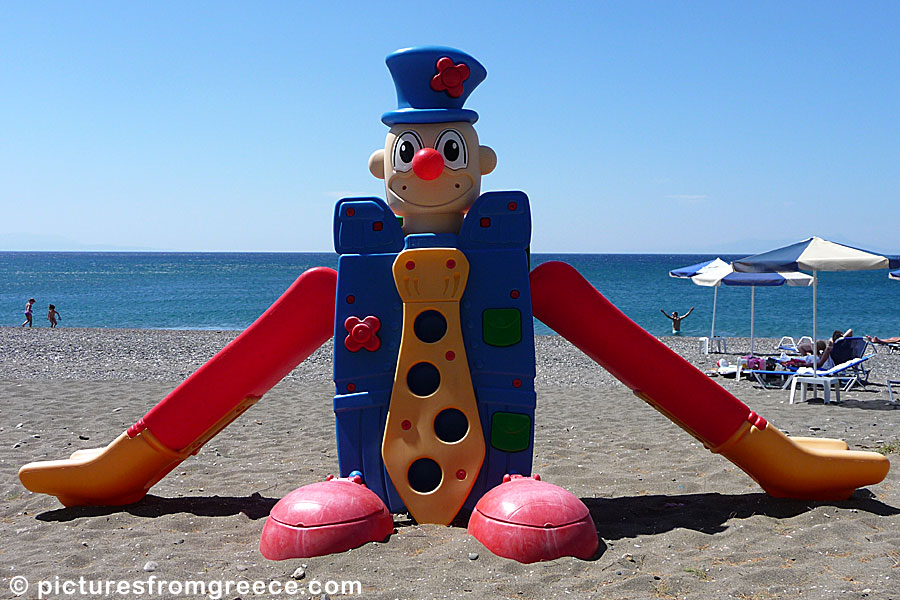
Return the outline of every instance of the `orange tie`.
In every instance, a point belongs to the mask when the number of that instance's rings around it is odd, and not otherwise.
[[[459,304],[465,288],[469,270],[468,260],[460,250],[446,248],[428,248],[402,251],[393,264],[394,279],[403,303],[403,327],[397,366],[382,447],[382,456],[390,477],[411,515],[420,523],[449,524],[459,511],[471,490],[481,468],[485,454],[484,439],[462,337]]]

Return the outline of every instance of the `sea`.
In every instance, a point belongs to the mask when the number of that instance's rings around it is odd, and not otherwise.
[[[47,327],[48,304],[54,304],[61,316],[60,327],[214,330],[242,330],[270,306],[304,270],[317,266],[337,267],[337,255],[330,253],[187,253],[139,252],[0,252],[0,326],[18,326],[23,322],[25,301],[35,297],[34,326]],[[685,313],[693,306],[694,312],[682,322],[682,336],[708,336],[711,332],[714,290],[668,276],[670,270],[715,258],[709,255],[671,254],[531,254],[532,267],[553,259],[570,263],[624,313],[654,335],[670,335],[670,322],[660,311]],[[818,333],[820,338],[851,326],[858,335],[900,336],[900,282],[889,280],[886,270],[856,272],[820,272],[818,290]],[[813,326],[813,288],[783,287],[755,289],[754,332],[757,337],[771,337],[811,335]],[[728,337],[749,337],[751,324],[751,289],[723,286],[718,289],[715,334]],[[536,334],[554,335],[553,331],[536,321]],[[721,256],[726,262],[741,256]]]

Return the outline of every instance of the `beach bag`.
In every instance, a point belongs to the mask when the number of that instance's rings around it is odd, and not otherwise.
[[[754,370],[763,370],[766,366],[766,362],[762,358],[748,355],[748,356],[741,357],[746,360],[746,368]]]

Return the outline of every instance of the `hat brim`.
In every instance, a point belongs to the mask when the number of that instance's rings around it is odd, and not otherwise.
[[[447,109],[443,108],[435,109],[426,109],[405,108],[387,112],[383,114],[381,119],[383,123],[389,126],[399,123],[421,124],[428,123],[459,122],[475,123],[478,119],[478,115],[475,111],[467,109]]]

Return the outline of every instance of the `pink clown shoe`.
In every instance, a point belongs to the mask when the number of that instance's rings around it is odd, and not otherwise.
[[[330,476],[323,482],[303,486],[286,495],[272,509],[262,532],[260,543],[260,551],[265,558],[272,560],[313,557],[340,552],[361,546],[370,541],[382,541],[393,532],[393,519],[381,499],[364,485],[360,476],[356,475],[347,478],[334,478]]]
[[[506,475],[500,485],[492,489],[479,500],[469,520],[468,531],[494,554],[523,563],[552,560],[564,556],[571,556],[583,559],[590,559],[597,550],[599,542],[595,526],[584,503],[563,488],[541,481],[539,476]]]

